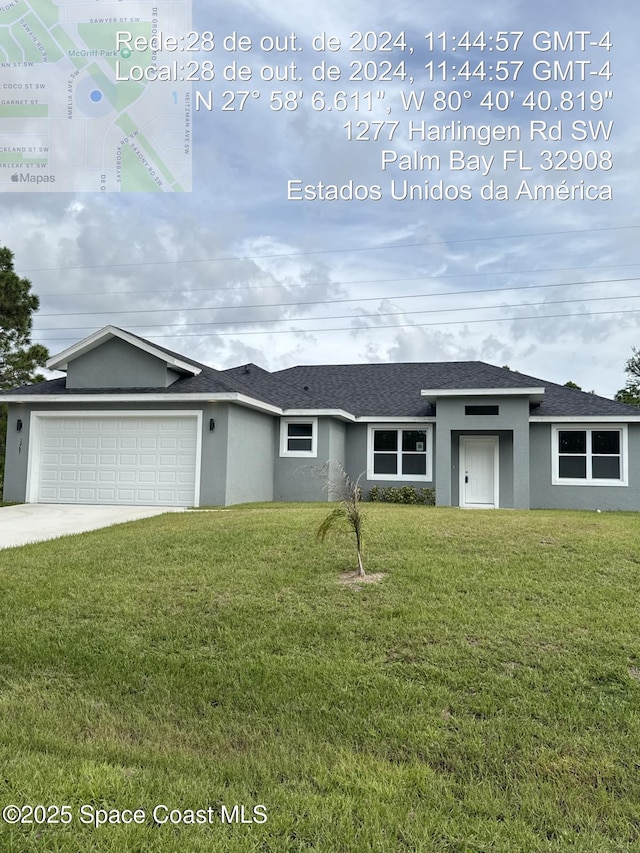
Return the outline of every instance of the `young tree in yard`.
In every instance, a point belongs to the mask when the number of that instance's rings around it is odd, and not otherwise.
[[[327,464],[314,471],[317,476],[323,479],[330,498],[339,502],[337,506],[332,509],[319,526],[317,532],[317,538],[322,542],[329,531],[338,524],[346,524],[352,531],[355,538],[357,561],[357,573],[359,577],[365,576],[363,561],[363,538],[362,534],[364,514],[361,508],[361,490],[359,483],[361,476],[355,481],[350,478],[343,466],[336,462],[330,460]]]
[[[43,345],[31,343],[32,316],[39,306],[39,298],[30,292],[31,283],[28,279],[19,277],[13,267],[13,254],[7,247],[0,247],[0,391],[36,381],[40,381],[45,378],[35,372],[38,367],[43,366],[49,356],[48,350]],[[0,486],[4,470],[4,463],[6,428],[6,406],[0,405]]]
[[[627,376],[626,387],[618,391],[614,397],[617,401],[633,405],[640,406],[640,351],[634,347],[632,349],[633,355],[626,361],[625,370]]]

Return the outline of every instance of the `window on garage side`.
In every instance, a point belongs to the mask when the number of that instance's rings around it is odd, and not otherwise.
[[[369,430],[368,479],[389,480],[431,480],[430,429],[423,427],[400,428],[391,426],[377,427],[371,426]]]
[[[626,458],[627,433],[624,426],[612,428],[604,426],[573,428],[558,427],[554,428],[554,484],[627,485]]]
[[[292,457],[317,457],[317,418],[297,419],[286,419],[281,419],[280,444],[280,455]]]

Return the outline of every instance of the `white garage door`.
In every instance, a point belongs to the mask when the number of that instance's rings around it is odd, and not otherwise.
[[[196,504],[196,472],[198,419],[194,416],[156,415],[152,416],[135,416],[45,417],[39,418],[37,465],[35,496],[36,502],[165,505],[187,506]]]

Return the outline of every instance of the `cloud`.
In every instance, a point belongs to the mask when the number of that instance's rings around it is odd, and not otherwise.
[[[483,7],[469,0],[428,10],[416,0],[404,0],[392,8],[377,2],[267,3],[262,0],[236,0],[232,4],[194,3],[194,28],[249,35],[256,46],[245,57],[220,50],[214,56],[218,70],[233,59],[251,64],[257,79],[248,86],[218,77],[213,85],[217,108],[194,114],[194,190],[187,194],[5,194],[0,211],[0,241],[15,250],[17,270],[29,277],[42,300],[34,337],[56,352],[109,322],[129,329],[220,368],[250,360],[275,369],[299,362],[483,359],[555,381],[572,380],[610,396],[622,385],[624,361],[638,342],[639,309],[637,216],[639,136],[631,0],[611,6],[505,0]],[[533,171],[450,172],[447,157],[453,143],[424,143],[407,135],[408,120],[443,126],[516,123],[528,130],[518,146]],[[599,53],[613,64],[614,78],[547,82],[531,80],[532,61],[551,58],[531,45],[535,30],[611,32],[614,48]],[[493,63],[488,50],[429,55],[424,37],[429,29],[454,35],[523,31],[522,46],[502,61],[524,63],[522,77],[502,85],[478,75],[465,80],[427,80],[427,61],[455,63]],[[410,79],[350,81],[351,62],[388,59],[385,53],[312,51],[311,38],[325,31],[351,43],[351,32],[403,32],[415,52],[404,57]],[[611,183],[613,201],[514,201],[513,194],[525,176],[533,184]],[[386,192],[379,201],[289,201],[286,182],[297,179],[305,183],[381,185]],[[394,202],[386,191],[391,176],[420,186],[469,183],[475,196],[469,201],[425,200]],[[260,81],[261,65],[288,66],[294,55],[259,49],[261,35],[285,37],[295,32],[303,49],[295,58],[302,81]],[[432,173],[379,169],[382,149],[442,155],[441,169]],[[555,99],[570,90],[576,106],[571,111],[530,109],[522,104],[528,92],[545,90]],[[572,121],[613,122],[611,140],[574,140],[569,131]],[[544,149],[585,155],[580,169],[541,169]],[[562,121],[566,137],[555,143],[527,136],[530,120]],[[454,147],[464,155],[502,158],[505,143],[457,142]],[[458,110],[438,111],[432,101],[434,90],[472,92]],[[223,91],[258,91],[242,111],[222,112]],[[402,110],[400,92],[426,90],[429,107],[416,114]],[[480,105],[485,93],[499,89],[515,94],[508,112]],[[485,202],[478,194],[489,179],[509,187],[510,200]],[[311,68],[323,61],[343,68],[340,81],[312,80]],[[303,91],[295,109],[273,109],[272,91]],[[577,106],[582,92],[612,92],[599,109]],[[592,169],[593,158],[609,146],[614,154],[612,170]],[[322,92],[332,110],[314,110],[312,92]],[[350,98],[348,110],[332,99],[342,90]],[[386,123],[398,120],[393,139]],[[619,301],[588,302],[613,295]]]

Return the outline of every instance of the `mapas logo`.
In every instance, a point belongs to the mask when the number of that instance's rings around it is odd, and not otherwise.
[[[16,183],[21,182],[33,184],[50,183],[55,183],[55,175],[38,175],[26,173],[19,173],[15,172],[11,177],[12,182]]]

